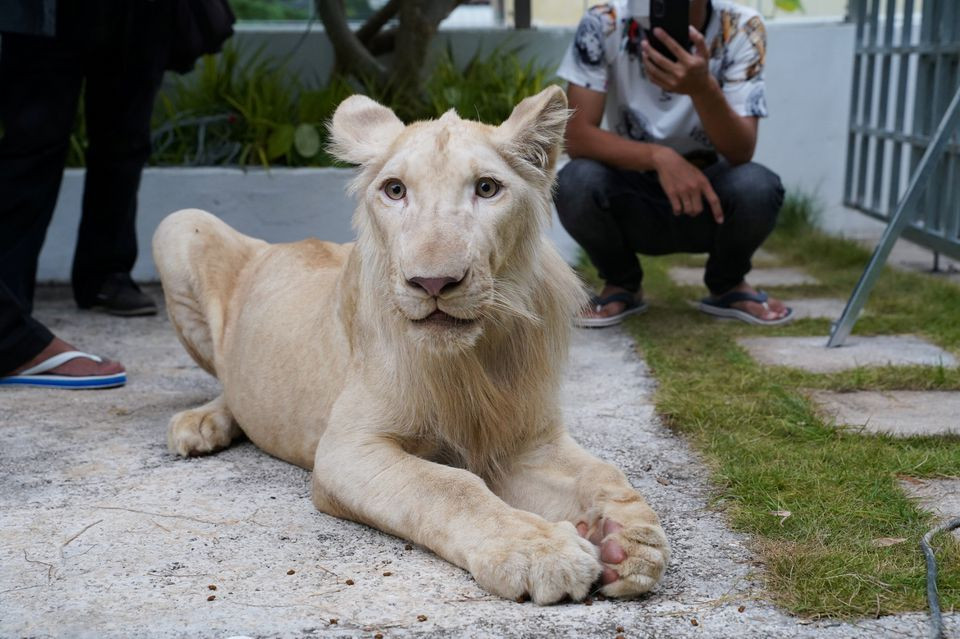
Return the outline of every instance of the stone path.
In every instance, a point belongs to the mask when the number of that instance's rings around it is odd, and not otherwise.
[[[619,465],[660,513],[674,550],[665,582],[651,595],[638,601],[599,601],[542,608],[498,599],[480,590],[467,574],[421,548],[363,526],[317,513],[309,502],[308,473],[267,456],[246,442],[209,458],[181,460],[165,451],[165,424],[171,414],[215,396],[218,386],[190,362],[163,318],[118,319],[73,311],[65,290],[43,291],[37,315],[67,339],[127,363],[131,384],[114,391],[72,393],[25,389],[0,389],[0,562],[0,636],[141,637],[313,636],[534,637],[614,637],[622,626],[624,637],[842,637],[921,636],[927,625],[921,613],[852,623],[810,622],[790,617],[763,601],[756,577],[760,570],[744,536],[730,532],[722,515],[710,508],[711,489],[706,468],[688,446],[659,422],[651,407],[652,380],[628,337],[616,329],[577,332],[564,390],[564,408],[573,435],[593,452]],[[951,615],[950,624],[960,628],[960,615]]]
[[[782,287],[812,285],[816,285],[820,283],[812,276],[800,269],[781,267],[771,267],[767,268],[754,268],[747,277],[748,282],[755,287]],[[677,284],[683,286],[703,286],[703,268],[697,267],[673,267],[668,270],[669,277]]]
[[[941,522],[955,518],[960,516],[960,478],[942,479],[929,479],[907,478],[899,482],[900,486],[908,496],[917,499],[923,509],[933,512]],[[960,541],[960,529],[954,529],[953,534]]]
[[[956,358],[950,353],[918,337],[910,335],[886,336],[854,336],[849,337],[843,347],[826,349],[827,337],[757,337],[741,338],[737,341],[760,363],[773,366],[788,366],[816,373],[830,373],[865,366],[911,365],[957,367]]]
[[[846,304],[846,300],[838,298],[801,298],[791,297],[784,302],[792,308],[797,319],[807,319],[805,318],[838,320],[842,314]],[[860,313],[862,317],[866,313]]]
[[[827,391],[814,391],[811,396],[829,418],[834,420],[838,425],[862,430],[867,433],[882,433],[903,436],[924,435],[928,436],[949,435],[960,436],[960,392],[926,391],[864,391],[845,393],[838,393]]]

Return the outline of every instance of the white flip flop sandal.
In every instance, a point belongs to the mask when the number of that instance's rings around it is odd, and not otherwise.
[[[72,376],[51,374],[48,372],[67,362],[80,358],[86,358],[98,363],[104,360],[98,356],[78,351],[68,351],[53,356],[35,366],[25,370],[15,375],[0,377],[0,385],[43,387],[78,390],[85,389],[99,389],[123,386],[127,380],[125,372],[108,375]]]
[[[618,302],[625,304],[625,309],[620,313],[606,317],[586,317],[578,315],[574,319],[574,323],[577,327],[586,328],[599,328],[613,326],[619,324],[629,316],[642,314],[648,310],[649,306],[645,301],[637,301],[633,293],[621,292],[603,298],[591,297],[590,304],[598,310],[609,303]]]
[[[731,306],[735,303],[745,301],[755,302],[761,304],[768,309],[768,294],[759,289],[756,294],[736,291],[728,293],[717,298],[710,297],[702,299],[698,307],[700,311],[713,316],[740,320],[750,324],[771,326],[784,324],[793,320],[793,309],[788,308],[786,316],[773,320],[765,320],[740,309]]]

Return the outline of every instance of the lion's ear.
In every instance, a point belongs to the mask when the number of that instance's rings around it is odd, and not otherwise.
[[[552,170],[561,151],[564,137],[565,128],[569,115],[565,93],[558,85],[552,85],[536,95],[524,99],[513,110],[509,118],[500,125],[499,130],[502,141],[502,150],[508,155],[533,166],[543,172]]]
[[[328,149],[334,156],[345,162],[362,165],[367,164],[384,153],[403,130],[405,125],[390,109],[363,95],[353,95],[342,101],[335,112],[329,126],[331,140]]]

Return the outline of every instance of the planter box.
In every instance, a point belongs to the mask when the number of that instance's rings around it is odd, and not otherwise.
[[[161,220],[171,212],[184,208],[198,208],[210,211],[241,232],[271,242],[291,242],[310,237],[339,242],[349,242],[355,237],[350,223],[355,204],[346,194],[346,186],[355,172],[351,169],[323,168],[249,170],[210,168],[149,168],[144,171],[139,194],[138,233],[140,253],[132,275],[139,281],[155,281],[157,277],[150,252],[152,234]],[[83,169],[69,169],[65,173],[56,210],[40,258],[38,280],[42,282],[68,282],[80,212],[84,174]],[[566,260],[572,263],[578,259],[578,247],[555,219],[550,235]]]

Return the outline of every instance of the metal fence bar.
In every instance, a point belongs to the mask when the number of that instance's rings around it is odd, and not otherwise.
[[[855,36],[856,48],[854,59],[849,120],[852,125],[858,123],[857,114],[859,110],[862,57],[859,52],[862,41],[865,21],[863,17],[866,9],[866,0],[851,0],[851,11],[858,17]],[[853,200],[853,194],[856,134],[852,128],[848,133],[846,166],[844,188],[844,202],[850,204]]]
[[[898,205],[866,269],[862,275],[839,320],[833,326],[827,344],[828,348],[842,346],[848,336],[871,290],[885,263],[894,244],[909,221],[908,212],[912,210],[918,199],[923,193],[935,167],[943,152],[947,142],[954,134],[960,119],[960,88],[955,93],[928,146],[919,162],[908,187]]]
[[[838,346],[846,338],[896,238],[903,237],[935,251],[960,258],[960,137],[952,128],[942,132],[949,104],[953,106],[960,83],[960,0],[851,0],[849,5],[856,22],[854,62],[843,203],[889,225],[873,257],[830,336],[829,345]],[[935,142],[939,150],[935,156],[928,154]],[[920,13],[919,24],[913,15],[915,9]],[[903,14],[897,16],[897,4],[902,6]],[[916,181],[921,171],[925,180]]]

